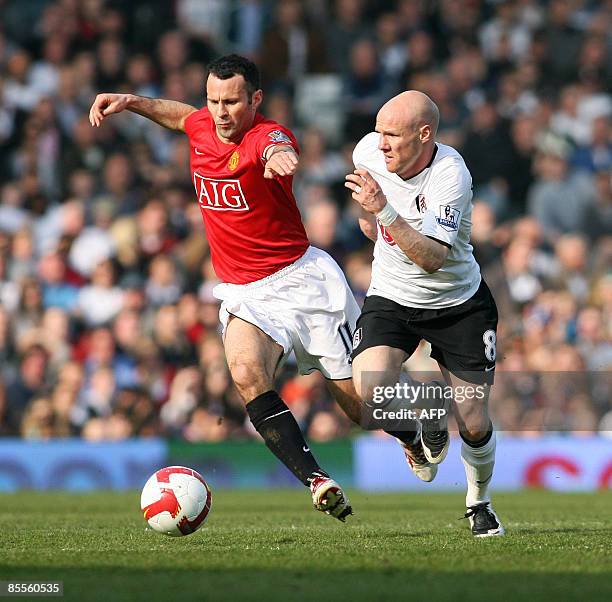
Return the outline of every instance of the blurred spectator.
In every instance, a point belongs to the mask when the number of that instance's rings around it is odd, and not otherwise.
[[[43,302],[41,286],[39,282],[31,277],[23,280],[22,285],[20,302],[18,307],[14,313],[14,318],[13,323],[16,342],[19,342],[23,336],[33,329],[38,328],[41,322],[43,314]]]
[[[0,383],[4,383],[7,378],[9,379],[14,376],[14,365],[15,350],[12,330],[10,322],[10,317],[9,312],[0,304]],[[4,395],[4,386],[2,385],[0,392]]]
[[[181,330],[177,308],[173,305],[164,305],[159,308],[155,317],[153,335],[153,339],[160,352],[162,360],[167,369],[171,369],[195,363],[195,354],[194,349],[183,331]]]
[[[23,195],[18,186],[13,182],[8,182],[1,187],[0,194],[0,221],[3,231],[13,233],[26,226],[28,221],[28,213],[23,207]]]
[[[93,371],[89,379],[89,384],[84,390],[81,397],[81,401],[82,405],[87,412],[89,416],[108,416],[112,411],[116,385],[113,371],[110,367],[100,366]]]
[[[525,213],[528,191],[533,181],[533,159],[538,131],[537,119],[532,114],[520,114],[513,120],[510,132],[511,140],[508,188],[509,203],[508,212],[508,217],[516,217]]]
[[[537,176],[528,193],[528,211],[541,225],[546,238],[551,243],[561,234],[573,231],[581,227],[584,222],[585,213],[595,200],[595,192],[592,180],[585,175],[571,172],[568,168],[569,144],[562,139],[549,134],[544,134],[538,144],[538,151],[534,165]]]
[[[14,52],[7,61],[6,68],[6,77],[3,87],[3,100],[10,109],[16,109],[22,111],[31,111],[39,100],[41,96],[35,85],[31,77],[31,57],[26,51],[19,49]]]
[[[9,279],[8,272],[7,258],[5,254],[0,254],[0,307],[4,308],[12,313],[17,307],[19,300],[19,288],[17,283]]]
[[[58,252],[52,252],[43,256],[39,263],[38,274],[43,287],[43,304],[45,308],[56,307],[71,312],[76,306],[79,293],[78,288],[69,283],[66,278],[67,268],[65,260]]]
[[[341,249],[337,248],[336,241],[339,214],[337,206],[329,200],[322,199],[317,202],[306,209],[304,224],[309,240],[313,245],[326,251],[334,256],[338,260],[342,260],[339,256]]]
[[[472,220],[471,243],[473,247],[474,256],[485,275],[486,280],[486,270],[497,262],[501,254],[500,246],[495,241],[495,233],[496,221],[495,214],[490,205],[475,198],[472,213]]]
[[[78,294],[77,305],[79,312],[87,326],[93,327],[109,323],[123,307],[123,293],[120,288],[116,286],[115,266],[111,260],[104,260],[95,267],[91,279],[91,283],[81,288]]]
[[[472,115],[471,126],[461,151],[472,175],[473,185],[477,195],[487,199],[492,205],[497,216],[505,216],[508,210],[508,190],[509,182],[512,177],[512,164],[511,145],[507,128],[500,118],[493,103],[486,101],[475,109]]]
[[[602,171],[597,171],[594,175],[595,199],[594,203],[587,206],[583,215],[583,222],[579,230],[585,234],[589,240],[595,243],[606,237],[610,238],[612,231],[612,168]]]
[[[516,2],[503,0],[495,4],[495,16],[483,25],[480,31],[480,41],[484,57],[489,60],[497,60],[504,51],[502,45],[508,45],[510,58],[514,61],[522,60],[529,50],[531,33],[527,23],[520,18],[519,10]]]
[[[39,397],[32,400],[24,413],[21,425],[21,434],[24,439],[45,440],[53,438],[56,434],[54,422],[54,417],[53,406],[50,399],[46,397]]]
[[[353,46],[357,41],[368,35],[368,29],[363,18],[363,0],[335,0],[333,4],[333,14],[326,24],[326,37],[328,41],[328,59],[334,70],[339,73],[346,73],[349,68],[349,57]]]
[[[200,373],[195,367],[181,369],[177,372],[172,382],[168,399],[161,409],[160,414],[161,421],[167,433],[178,437],[187,423],[189,417],[198,404],[202,391],[202,383]]]
[[[230,4],[221,0],[177,0],[177,20],[183,31],[200,42],[205,43],[207,47],[223,49],[227,42]]]
[[[349,65],[344,84],[345,89],[344,98],[347,114],[345,134],[351,140],[358,140],[373,129],[376,114],[382,105],[395,91],[391,82],[385,77],[380,64],[375,44],[368,38],[362,38],[351,47]]]
[[[299,194],[303,194],[305,188],[314,185],[320,185],[330,187],[334,187],[342,192],[344,191],[344,176],[351,170],[352,166],[347,164],[342,155],[327,148],[323,132],[315,128],[309,128],[303,134],[300,160],[298,173],[296,177],[295,187]]]
[[[550,278],[552,284],[558,289],[567,290],[578,303],[583,303],[588,299],[590,283],[588,279],[588,261],[586,240],[581,236],[573,234],[566,234],[558,239],[555,245],[556,267]]]
[[[40,345],[33,345],[25,351],[19,365],[19,371],[15,378],[6,385],[7,407],[6,411],[7,423],[11,429],[17,430],[26,409],[35,396],[43,393],[47,383],[46,376],[48,361],[48,355],[45,349]]]
[[[34,247],[31,230],[23,229],[16,232],[13,237],[10,251],[11,255],[10,259],[9,274],[10,279],[15,282],[23,282],[26,278],[34,276],[36,269],[34,254]]]
[[[386,77],[398,80],[406,65],[407,55],[401,37],[401,24],[394,12],[387,12],[380,15],[376,23],[376,39],[377,51],[380,58],[380,63]]]
[[[163,305],[176,303],[179,299],[182,287],[172,260],[167,255],[159,254],[154,257],[149,265],[149,277],[145,285],[145,293],[147,302],[154,307],[158,307]]]
[[[567,0],[552,0],[548,7],[547,24],[544,34],[547,46],[547,54],[546,59],[547,67],[546,72],[550,83],[558,84],[575,76],[580,47],[582,42],[582,34],[572,21],[572,3]]]
[[[298,0],[285,0],[276,4],[273,20],[269,27],[264,31],[261,44],[261,58],[259,62],[264,88],[286,87],[291,89],[294,83],[307,73],[321,73],[327,71],[326,46],[326,40],[317,28],[311,27],[305,17],[303,3]]]
[[[603,115],[594,119],[591,124],[590,140],[587,144],[576,149],[571,157],[571,166],[578,169],[584,169],[591,172],[603,172],[612,170],[612,129],[610,123],[610,117],[607,115]]]

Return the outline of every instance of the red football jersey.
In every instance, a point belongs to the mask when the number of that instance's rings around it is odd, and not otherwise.
[[[252,127],[238,144],[224,144],[217,135],[214,122],[207,108],[202,108],[188,117],[184,125],[191,147],[191,171],[210,246],[213,265],[217,275],[222,281],[237,284],[249,283],[270,275],[292,263],[304,254],[309,244],[292,189],[293,177],[264,178],[264,153],[269,146],[290,145],[298,152],[297,142],[291,131],[257,113]]]

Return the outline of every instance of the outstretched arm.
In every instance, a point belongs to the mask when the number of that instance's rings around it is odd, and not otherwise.
[[[97,96],[90,110],[89,116],[91,125],[99,127],[106,116],[126,110],[142,115],[171,130],[185,131],[184,126],[186,118],[197,109],[190,105],[176,101],[163,99],[155,99],[129,94],[120,94],[104,93]]]

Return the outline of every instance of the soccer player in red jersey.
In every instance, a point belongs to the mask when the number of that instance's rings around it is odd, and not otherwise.
[[[293,350],[303,375],[318,369],[326,378],[332,395],[355,422],[360,421],[360,404],[351,381],[352,334],[360,312],[341,270],[328,254],[309,245],[292,190],[292,179],[298,164],[298,145],[290,130],[258,113],[263,97],[257,68],[250,60],[231,54],[211,62],[206,85],[207,106],[199,110],[184,103],[163,99],[152,99],[129,94],[98,94],[90,110],[91,126],[98,126],[107,116],[127,110],[140,114],[167,128],[187,133],[191,147],[191,173],[210,246],[214,269],[222,282],[213,291],[222,302],[220,311],[227,361],[234,382],[245,403],[251,421],[273,453],[311,490],[314,507],[343,521],[353,510],[339,485],[318,465],[288,407],[274,389],[274,375],[282,359]]]

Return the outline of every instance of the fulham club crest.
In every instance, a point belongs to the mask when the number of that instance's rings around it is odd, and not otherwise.
[[[416,207],[419,212],[419,213],[423,213],[426,211],[427,207],[425,200],[425,198],[423,194],[418,194],[415,198],[415,203]]]

